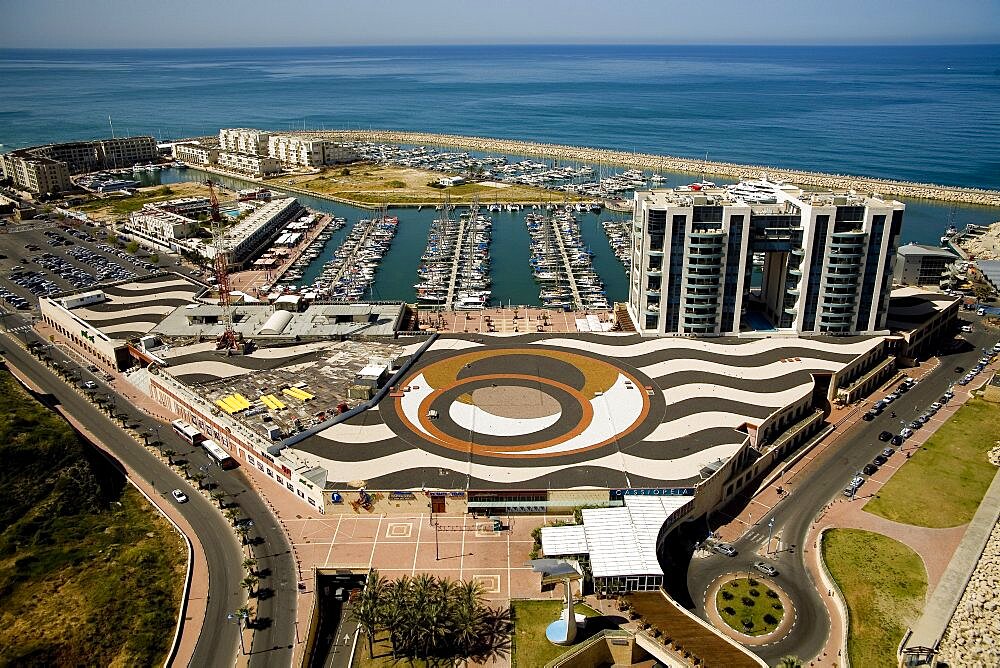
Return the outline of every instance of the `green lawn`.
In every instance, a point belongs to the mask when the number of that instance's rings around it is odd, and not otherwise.
[[[728,582],[720,588],[716,596],[717,609],[724,621],[735,630],[753,636],[763,635],[776,629],[784,615],[784,611],[776,593],[760,580],[741,578]],[[744,620],[750,620],[751,626],[744,624]]]
[[[548,625],[557,619],[565,603],[560,600],[542,601],[516,600],[511,602],[515,625],[512,658],[511,664],[513,668],[539,668],[571,648],[554,645],[545,637],[545,631]],[[600,614],[588,606],[574,605],[575,612],[590,617],[596,617]],[[578,633],[578,642],[597,631],[593,629],[585,630],[581,629]]]
[[[846,598],[849,611],[848,651],[851,665],[869,668],[896,668],[895,650],[906,629],[917,621],[924,606],[927,583],[924,567],[918,555],[903,544],[880,534],[855,529],[834,529],[823,534],[822,555],[829,570]]]
[[[864,506],[864,510],[897,522],[933,528],[953,527],[969,523],[998,469],[987,460],[987,453],[1000,437],[1000,406],[978,399],[971,399],[922,446],[872,499]],[[898,462],[903,455],[896,455]]]

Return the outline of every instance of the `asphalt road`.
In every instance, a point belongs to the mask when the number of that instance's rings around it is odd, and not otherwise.
[[[839,496],[852,477],[888,444],[878,441],[878,434],[884,430],[899,433],[902,419],[909,423],[963,376],[954,371],[955,366],[971,369],[981,355],[981,348],[996,343],[996,334],[986,335],[978,324],[974,333],[964,335],[971,345],[967,349],[943,356],[938,367],[871,422],[859,421],[841,442],[833,458],[798,482],[768,514],[755,519],[755,525],[744,538],[734,544],[739,553],[734,557],[718,555],[691,560],[687,577],[688,588],[699,616],[705,618],[705,593],[710,583],[723,574],[734,572],[746,572],[758,558],[755,553],[767,542],[769,521],[774,520],[773,534],[781,533],[783,549],[766,560],[779,570],[775,582],[788,592],[795,604],[797,618],[795,626],[785,638],[773,644],[750,649],[770,664],[789,654],[805,658],[816,656],[825,644],[830,628],[830,621],[822,601],[827,592],[821,584],[814,583],[804,564],[803,544],[812,520],[829,501]],[[867,493],[863,485],[857,496],[864,497]],[[763,580],[769,579],[754,570],[755,576]],[[894,419],[890,415],[890,409],[898,415]],[[893,457],[898,460],[904,455],[897,453]]]
[[[8,357],[40,387],[55,398],[138,475],[153,482],[160,495],[171,503],[170,490],[177,488],[189,490],[189,502],[178,506],[203,544],[209,571],[209,597],[204,628],[197,644],[192,665],[207,666],[231,665],[239,649],[237,627],[227,621],[227,615],[241,607],[245,595],[241,587],[243,554],[227,521],[213,503],[190,489],[190,484],[138,444],[109,417],[13,341],[5,340],[3,346]],[[214,466],[202,449],[192,447],[175,435],[169,425],[163,425],[132,407],[123,397],[116,394],[99,378],[78,367],[81,379],[94,379],[99,384],[98,393],[111,395],[115,403],[115,414],[125,414],[130,424],[138,424],[150,435],[158,434],[165,447],[176,451],[179,459],[188,460],[192,470],[201,469],[209,476],[203,483],[214,482],[226,496],[223,502],[237,504],[242,517],[254,520],[250,535],[260,577],[257,618],[261,621],[254,633],[250,661],[251,666],[290,665],[296,633],[295,622],[297,580],[294,559],[284,533],[239,470],[225,471]],[[22,340],[43,342],[15,314],[3,317],[8,328],[18,330],[16,336]],[[66,356],[55,353],[53,357],[62,361]]]

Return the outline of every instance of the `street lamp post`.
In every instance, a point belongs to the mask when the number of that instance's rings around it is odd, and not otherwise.
[[[244,623],[248,616],[247,612],[239,612],[235,613],[231,613],[227,614],[227,619],[229,622],[237,624],[239,631],[240,646],[242,655],[246,654],[242,632]]]
[[[770,556],[770,546],[772,539],[773,530],[774,522],[774,517],[772,517],[768,523],[769,531],[768,540],[766,549],[765,554],[766,556]]]

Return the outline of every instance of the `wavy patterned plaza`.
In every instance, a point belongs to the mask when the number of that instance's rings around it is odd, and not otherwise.
[[[703,340],[597,336],[557,337],[527,335],[503,339],[439,338],[413,366],[395,396],[294,446],[319,459],[335,481],[341,471],[378,489],[409,488],[484,489],[502,487],[528,489],[685,486],[700,480],[702,468],[735,456],[750,440],[749,431],[813,398],[816,374],[836,374],[882,344],[882,338]]]

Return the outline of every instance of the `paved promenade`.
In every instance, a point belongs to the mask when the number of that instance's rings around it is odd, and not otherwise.
[[[1000,518],[1000,472],[998,472],[990,486],[947,567],[930,597],[921,618],[914,627],[912,635],[908,638],[905,648],[925,647],[936,647],[944,634],[963,595],[993,530]]]

